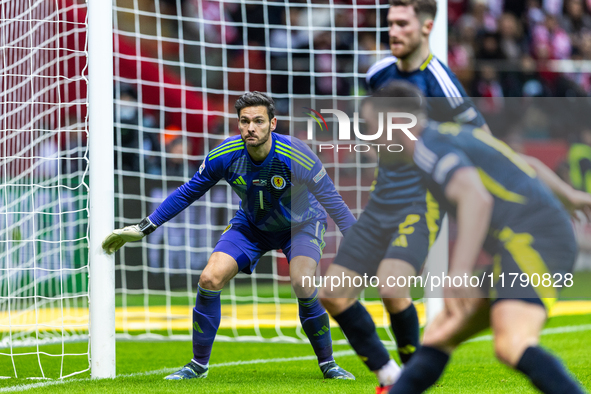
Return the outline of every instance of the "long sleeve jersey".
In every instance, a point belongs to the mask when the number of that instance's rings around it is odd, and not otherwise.
[[[317,156],[300,140],[271,132],[272,146],[270,153],[262,163],[253,162],[240,136],[230,137],[209,153],[192,179],[173,192],[149,217],[153,224],[159,226],[171,219],[198,199],[223,178],[227,181],[241,200],[240,209],[251,224],[264,231],[283,231],[311,221],[326,220],[326,211],[344,234],[356,220],[344,202]]]

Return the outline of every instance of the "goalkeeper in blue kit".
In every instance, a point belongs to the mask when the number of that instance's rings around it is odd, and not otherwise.
[[[153,213],[138,224],[114,231],[102,244],[106,253],[113,253],[129,241],[138,241],[178,214],[203,195],[223,177],[241,199],[240,208],[223,233],[200,277],[193,317],[193,360],[165,379],[175,380],[206,377],[213,343],[220,323],[221,315],[220,293],[224,286],[240,271],[249,274],[253,272],[261,256],[271,250],[282,249],[290,263],[290,277],[299,305],[299,315],[302,326],[312,345],[325,379],[354,379],[354,376],[337,365],[333,357],[328,314],[319,303],[316,288],[304,286],[303,277],[314,275],[325,244],[323,239],[326,227],[327,211],[344,234],[355,223],[355,219],[339,194],[319,159],[305,144],[294,138],[274,133],[277,122],[273,100],[264,94],[250,91],[238,99],[235,105],[238,115],[240,135],[229,138],[209,153],[193,178],[170,195]]]

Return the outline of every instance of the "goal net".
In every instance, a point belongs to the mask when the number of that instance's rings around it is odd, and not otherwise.
[[[38,0],[24,1],[0,0],[0,269],[0,377],[65,377],[89,370],[88,345],[84,342],[73,345],[72,340],[88,340],[88,197],[86,140],[87,136],[86,105],[85,3],[73,0]]]
[[[347,100],[364,95],[366,70],[376,61],[387,55],[387,1],[378,0],[238,1],[196,0],[116,0],[114,23],[116,227],[133,224],[149,214],[177,187],[191,178],[207,153],[228,137],[238,133],[234,101],[246,91],[268,92],[277,102],[278,132],[306,139],[305,126],[308,118],[301,102],[313,107],[321,102]],[[238,208],[238,201],[228,184],[221,182],[191,207],[139,243],[127,244],[118,254],[116,261],[117,298],[116,323],[119,338],[191,338],[191,319],[199,276],[219,237]],[[287,262],[282,252],[272,252],[262,258],[254,275],[239,274],[222,292],[222,318],[217,340],[304,341],[306,337],[299,326],[296,299],[292,296]],[[366,203],[376,163],[361,155],[340,156],[335,153],[320,156],[337,188],[354,214],[359,214]],[[323,273],[334,257],[341,238],[340,231],[331,223],[325,236],[326,246],[319,270]],[[381,328],[390,324],[380,303],[370,307]]]

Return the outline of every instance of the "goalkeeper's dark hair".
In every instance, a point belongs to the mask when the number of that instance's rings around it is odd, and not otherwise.
[[[235,106],[238,116],[240,116],[241,110],[248,107],[259,106],[265,106],[270,120],[274,118],[275,109],[275,105],[274,100],[267,95],[263,93],[256,91],[248,92],[243,95],[236,101]]]
[[[437,6],[437,0],[390,0],[389,3],[390,6],[412,6],[417,16],[426,15],[434,19],[436,16],[438,7]]]
[[[426,100],[421,91],[414,85],[406,81],[393,81],[364,100],[363,106],[368,102],[372,105],[374,109],[380,112],[404,112],[411,113],[415,115],[426,115],[427,109]]]

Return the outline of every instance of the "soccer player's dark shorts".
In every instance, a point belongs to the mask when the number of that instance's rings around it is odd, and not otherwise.
[[[553,305],[561,288],[568,286],[565,276],[571,274],[578,253],[578,249],[571,221],[567,213],[557,209],[542,209],[526,218],[504,228],[493,232],[486,243],[493,246],[487,248],[493,257],[493,266],[491,271],[494,275],[495,282],[490,292],[490,296],[493,303],[508,299],[518,299],[531,303],[540,305],[548,309]],[[505,281],[498,279],[502,273]]]
[[[348,268],[362,275],[374,276],[377,272],[380,262],[384,259],[398,259],[406,262],[413,266],[418,273],[422,269],[430,248],[435,240],[440,228],[441,220],[443,216],[436,201],[430,195],[426,203],[409,204],[401,207],[392,206],[386,207],[370,201],[358,220],[347,233],[340,247],[333,263]]]
[[[253,225],[245,218],[240,216],[240,212],[232,219],[216,245],[213,252],[222,252],[231,256],[236,260],[239,270],[247,274],[253,273],[259,260],[268,251],[281,249],[289,261],[296,256],[307,256],[319,263],[325,244],[323,237],[327,226],[326,221],[318,221],[308,222],[296,227],[282,231],[275,232],[263,231]]]

